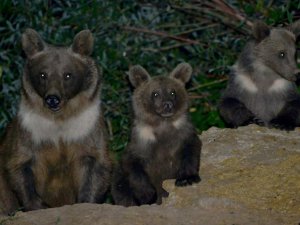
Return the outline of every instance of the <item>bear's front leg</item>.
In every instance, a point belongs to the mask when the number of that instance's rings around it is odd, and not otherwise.
[[[181,164],[177,173],[177,175],[175,183],[176,186],[182,186],[191,185],[191,184],[200,182],[199,170],[200,162],[200,157],[202,144],[196,133],[195,132],[185,141],[181,154]]]
[[[140,162],[135,161],[131,163],[131,170],[129,173],[128,177],[130,186],[132,189],[134,197],[138,205],[148,204],[152,204],[156,202],[157,198],[157,193],[155,188],[151,183],[150,179],[145,170],[143,166]]]
[[[22,163],[19,164],[17,160],[10,163],[8,170],[9,176],[11,184],[11,185],[16,193],[18,198],[21,202],[22,205],[24,209],[24,211],[28,211],[40,209],[47,208],[47,206],[42,200],[38,194],[36,190],[35,181],[35,177],[32,170],[31,166],[32,166],[31,160],[21,164]],[[14,162],[18,163],[14,165]]]
[[[283,108],[281,112],[279,113],[277,117],[273,118],[270,122],[270,125],[278,129],[290,131],[290,130],[294,130],[296,126],[299,126],[300,118],[299,119],[300,113],[300,99],[296,99],[287,103]]]
[[[107,192],[108,192],[111,181],[111,171],[110,167],[98,161],[95,157],[90,156],[86,156],[81,159],[81,169],[80,167],[81,173],[78,200],[79,203],[87,202],[92,203],[103,203],[105,200]]]

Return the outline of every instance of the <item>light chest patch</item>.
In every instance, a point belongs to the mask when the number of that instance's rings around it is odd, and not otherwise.
[[[245,75],[241,74],[240,74],[235,77],[237,83],[244,89],[252,93],[256,93],[258,91],[258,87],[256,85],[250,78]]]
[[[290,82],[284,79],[276,79],[273,83],[269,88],[268,91],[271,92],[281,92],[285,90],[289,87]]]
[[[146,142],[153,142],[157,139],[156,138],[154,134],[154,131],[152,127],[147,125],[139,125],[136,127],[137,133],[141,141]]]
[[[173,125],[176,129],[180,129],[185,123],[186,121],[186,117],[184,116],[182,116],[180,117],[172,123]]]
[[[155,135],[154,129],[156,129],[160,130],[160,133],[163,129],[164,133],[167,126],[164,124],[158,127],[154,128],[148,125],[142,124],[140,124],[136,126],[136,131],[139,138],[142,142],[155,142],[157,139]],[[181,116],[176,120],[172,122],[173,129],[179,129],[183,126],[184,126],[186,121],[186,117],[185,116]]]
[[[22,126],[28,131],[32,134],[32,138],[35,143],[39,143],[43,141],[50,141],[56,143],[61,139],[66,142],[70,142],[79,140],[87,136],[92,130],[96,124],[99,116],[100,111],[99,104],[93,104],[78,115],[67,120],[60,122],[55,121],[48,118],[44,116],[40,115],[29,109],[25,105],[21,105],[20,110],[18,115],[20,119]]]

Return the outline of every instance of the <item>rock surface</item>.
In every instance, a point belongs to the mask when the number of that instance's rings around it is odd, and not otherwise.
[[[229,225],[233,224],[248,225],[261,225],[265,224],[276,225],[298,225],[300,221],[300,129],[288,132],[251,125],[251,126],[234,129],[225,129],[211,128],[203,133],[201,137],[203,144],[200,175],[203,180],[198,184],[187,187],[174,187],[174,180],[164,181],[164,188],[170,192],[169,198],[164,199],[162,206],[156,205],[124,208],[120,206],[88,204],[80,204],[24,213],[20,212],[13,217],[0,218],[0,225],[88,225],[104,224],[111,225],[169,224],[176,225],[186,225],[190,224],[205,225]]]

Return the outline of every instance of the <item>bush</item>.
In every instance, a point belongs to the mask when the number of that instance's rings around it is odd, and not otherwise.
[[[261,19],[271,25],[286,24],[299,18],[300,4],[290,0],[288,5],[283,1],[270,1],[269,5],[263,1],[250,1],[218,0],[208,1],[202,0],[182,1],[178,0],[160,1],[156,0],[150,1],[119,0],[113,1],[108,0],[80,1],[70,0],[62,1],[56,0],[40,1],[33,1],[3,0],[0,6],[1,13],[0,22],[0,63],[1,90],[0,101],[0,135],[4,133],[4,128],[16,113],[19,97],[20,83],[24,59],[21,49],[20,41],[21,33],[28,27],[34,28],[49,42],[55,44],[70,44],[75,34],[83,29],[89,28],[94,34],[96,41],[94,56],[98,63],[102,66],[104,73],[104,85],[102,96],[104,113],[110,136],[110,149],[114,152],[122,151],[127,142],[130,129],[130,100],[131,92],[126,73],[129,66],[141,63],[152,75],[169,73],[179,62],[188,61],[194,68],[193,78],[188,87],[191,98],[190,111],[191,117],[199,132],[213,126],[224,127],[216,108],[221,89],[225,87],[227,74],[249,36],[253,20]]]

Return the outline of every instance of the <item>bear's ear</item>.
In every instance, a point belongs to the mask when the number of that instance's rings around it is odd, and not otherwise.
[[[23,49],[27,57],[30,58],[36,54],[37,53],[41,51],[45,48],[45,44],[41,37],[40,36],[35,30],[29,28],[25,30],[25,31],[22,35],[21,41],[22,45],[22,49]]]
[[[151,79],[150,75],[149,74],[143,67],[139,65],[134,65],[136,66],[132,66],[129,70],[129,79],[132,85],[136,88],[142,84],[143,83]]]
[[[76,35],[74,38],[73,43],[71,47],[74,52],[79,54],[87,56],[91,55],[93,51],[94,39],[92,33],[89,31],[91,30],[83,30],[77,34]]]
[[[186,63],[181,63],[177,65],[175,69],[171,72],[170,77],[180,80],[183,84],[185,84],[190,80],[192,73],[192,68],[190,64]]]
[[[264,23],[260,21],[257,21],[253,23],[252,32],[253,30],[253,35],[256,40],[256,41],[260,42],[261,41],[270,35],[270,28]]]
[[[287,29],[294,33],[297,38],[300,34],[300,20],[297,20],[297,21],[288,26]]]

